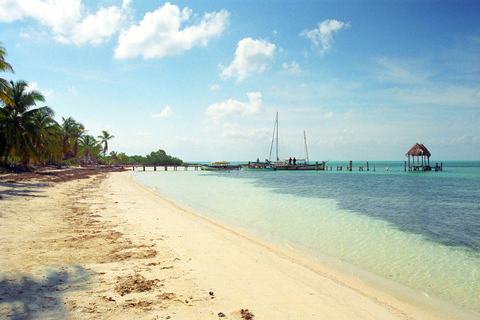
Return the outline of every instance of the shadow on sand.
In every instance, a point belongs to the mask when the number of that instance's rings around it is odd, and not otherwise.
[[[0,182],[0,187],[5,189],[2,191],[0,191],[0,197],[3,199],[7,199],[13,197],[46,197],[41,193],[44,193],[44,189],[47,185],[41,182],[37,183],[26,182],[10,181],[2,182],[4,181]]]
[[[4,275],[0,275],[0,319],[6,318],[15,320],[26,319],[63,319],[70,318],[68,309],[65,309],[65,303],[63,295],[67,292],[85,288],[85,283],[92,278],[92,272],[85,270],[82,266],[78,266],[60,267],[54,267],[43,270],[43,274],[35,278],[26,276]]]

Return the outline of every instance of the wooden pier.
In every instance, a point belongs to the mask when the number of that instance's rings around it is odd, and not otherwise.
[[[132,167],[133,172],[137,168],[143,168],[143,171],[146,171],[146,168],[153,168],[153,171],[157,171],[157,168],[163,168],[163,171],[168,171],[168,168],[174,169],[172,170],[177,172],[178,168],[182,168],[186,171],[190,168],[194,168],[195,171],[198,171],[201,166],[202,165],[196,164],[184,164],[182,165],[135,165],[129,166],[127,167]]]

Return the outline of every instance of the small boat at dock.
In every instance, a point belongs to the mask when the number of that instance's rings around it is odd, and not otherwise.
[[[261,162],[257,160],[256,162],[250,162],[246,165],[244,165],[241,167],[245,170],[264,171],[275,171],[277,168],[273,165],[267,159],[265,162]]]
[[[226,161],[220,161],[218,162],[212,162],[208,165],[203,165],[201,166],[201,170],[212,171],[223,171],[240,170],[241,166],[239,165],[233,165]]]

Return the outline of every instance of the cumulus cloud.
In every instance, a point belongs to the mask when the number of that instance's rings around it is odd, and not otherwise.
[[[95,15],[90,14],[81,22],[75,25],[71,32],[70,37],[67,42],[71,41],[78,45],[89,43],[93,45],[98,45],[109,40],[113,34],[119,31],[120,24],[124,17],[120,8],[113,6],[111,7],[99,10]]]
[[[227,67],[222,69],[221,76],[225,78],[237,77],[238,81],[241,81],[255,72],[262,72],[267,68],[268,64],[272,58],[276,47],[275,45],[264,40],[254,40],[251,38],[246,38],[239,41],[238,44],[233,62]]]
[[[167,105],[159,114],[156,114],[152,115],[152,118],[166,118],[170,117],[173,113],[173,112],[170,106]]]
[[[5,22],[9,23],[17,20],[26,19],[32,19],[36,21],[41,25],[48,27],[52,32],[55,40],[65,43],[74,43],[78,45],[89,44],[97,45],[109,40],[111,36],[120,30],[120,26],[124,16],[122,9],[115,6],[107,8],[100,8],[96,14],[89,14],[83,19],[84,7],[81,0],[6,0],[6,4],[0,6],[0,22]],[[123,3],[122,8],[124,9],[129,5],[127,0]]]
[[[307,38],[311,40],[314,47],[318,48],[319,52],[323,53],[329,50],[333,41],[333,34],[343,29],[350,27],[350,23],[346,23],[336,20],[326,20],[317,24],[318,28],[310,30],[305,30],[300,33],[300,35]]]
[[[192,13],[188,8],[184,8],[181,12],[178,6],[168,3],[153,12],[147,13],[139,24],[133,26],[129,29],[122,32],[119,37],[118,46],[115,51],[115,58],[120,59],[132,58],[141,55],[145,58],[159,58],[169,55],[178,55],[195,46],[206,46],[210,39],[221,35],[228,24],[229,13],[223,9],[219,12],[206,13],[199,23],[190,25],[182,29],[182,24],[189,20]]]
[[[5,5],[0,6],[0,21],[9,23],[18,20],[28,18],[36,20],[41,24],[50,27],[54,33],[63,34],[67,33],[81,17],[81,0],[7,0]]]
[[[231,115],[240,116],[248,116],[260,113],[262,105],[262,96],[260,92],[247,93],[249,98],[249,102],[242,102],[235,100],[230,99],[226,101],[219,103],[213,104],[208,107],[206,111],[206,116],[217,117],[223,117]]]

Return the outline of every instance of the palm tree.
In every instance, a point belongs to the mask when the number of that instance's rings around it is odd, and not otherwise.
[[[87,163],[92,160],[96,160],[99,155],[102,151],[101,142],[96,141],[94,137],[91,135],[85,135],[83,136],[82,136],[79,142],[79,154],[81,158],[86,160]]]
[[[115,137],[115,136],[109,134],[108,131],[109,130],[103,130],[102,133],[103,134],[98,136],[99,140],[100,138],[100,143],[103,143],[104,145],[103,151],[104,157],[104,162],[106,166],[106,154],[108,150],[108,140],[109,140]]]
[[[55,146],[56,141],[60,135],[60,127],[58,123],[54,120],[53,115],[49,114],[45,112],[40,112],[36,114],[36,118],[37,124],[41,130],[42,134],[37,136],[34,140],[35,145],[37,150],[39,154],[39,161],[42,166],[46,165],[45,164],[45,156],[49,154],[51,155],[54,154]]]
[[[57,147],[58,159],[58,168],[62,168],[62,164],[64,156],[68,151],[73,151],[74,156],[77,157],[78,153],[78,141],[79,139],[85,131],[83,124],[77,122],[71,117],[66,119],[62,117],[62,123],[60,126],[60,135]]]
[[[8,82],[4,79],[0,77],[0,101],[2,101],[6,103],[11,103],[11,101],[9,95],[9,86]],[[6,49],[2,46],[0,41],[0,72],[5,72],[9,71],[13,73],[14,72],[12,66],[5,61],[6,53]]]
[[[53,110],[47,106],[38,108],[30,109],[39,101],[46,101],[40,92],[34,90],[29,92],[28,85],[23,79],[16,82],[10,81],[10,89],[9,102],[4,102],[5,106],[0,109],[0,135],[2,138],[0,145],[3,145],[4,161],[3,165],[7,166],[8,156],[21,156],[23,163],[28,163],[29,157],[38,155],[33,142],[35,136],[42,134],[41,130],[36,121],[36,115],[42,111],[53,116]]]

